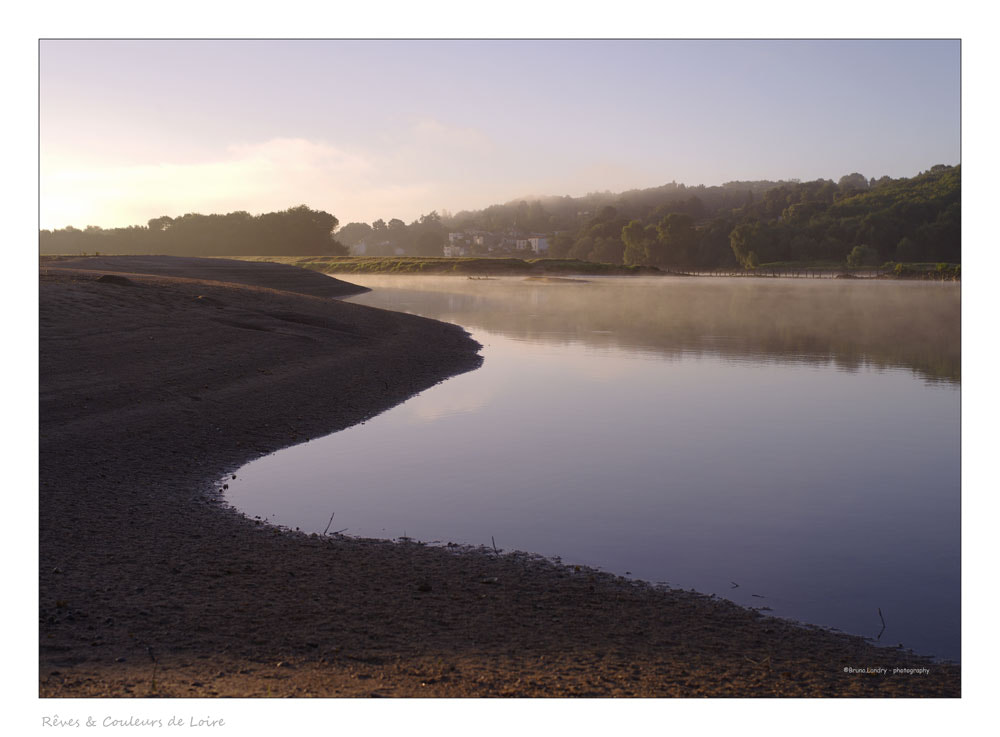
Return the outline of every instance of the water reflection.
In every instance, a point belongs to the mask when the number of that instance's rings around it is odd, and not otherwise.
[[[874,637],[887,619],[882,641],[953,659],[959,658],[960,570],[958,289],[943,285],[743,282],[598,280],[588,284],[526,284],[519,280],[473,281],[457,278],[368,277],[360,281],[376,290],[350,300],[462,323],[484,347],[484,366],[445,382],[362,425],[248,464],[230,484],[230,500],[245,512],[318,533],[336,511],[336,527],[352,535],[490,544],[535,552],[725,597],[784,616]]]
[[[746,358],[829,363],[851,371],[865,365],[909,368],[929,379],[960,381],[960,287],[954,283],[927,283],[874,281],[786,279],[594,278],[582,283],[574,281],[542,283],[516,278],[473,280],[456,277],[364,276],[349,278],[377,291],[351,300],[414,312],[522,340],[648,350],[670,355],[686,352],[717,354],[738,360]]]

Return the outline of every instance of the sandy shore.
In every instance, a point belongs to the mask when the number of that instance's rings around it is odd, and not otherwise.
[[[104,257],[99,259],[42,260],[40,275],[40,696],[818,696],[959,696],[960,667],[932,662],[898,649],[877,648],[860,638],[799,626],[691,592],[656,589],[592,571],[561,567],[527,555],[505,555],[281,531],[240,515],[219,502],[220,479],[253,457],[354,424],[479,361],[476,344],[456,326],[331,300],[353,288],[312,272],[274,265],[190,259]],[[892,673],[894,668],[928,669],[926,673]],[[888,669],[886,673],[844,672],[848,669]]]

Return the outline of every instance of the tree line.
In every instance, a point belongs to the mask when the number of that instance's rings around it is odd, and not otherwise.
[[[961,262],[961,166],[938,165],[914,177],[869,179],[855,172],[837,180],[732,182],[716,187],[689,187],[674,183],[655,188],[620,193],[592,193],[581,198],[551,198],[507,203],[443,218],[448,229],[533,231],[550,235],[549,256],[628,265],[646,265],[669,269],[754,268],[762,264],[787,262],[836,263],[859,267],[894,262]]]
[[[72,253],[139,254],[220,256],[334,256],[347,255],[348,249],[335,239],[333,233],[338,224],[337,218],[329,213],[301,205],[286,210],[255,215],[242,210],[225,214],[187,214],[177,217],[163,216],[150,219],[146,225],[107,229],[89,225],[83,230],[70,226],[62,229],[40,231],[40,253]]]
[[[742,266],[751,267],[759,263],[790,261],[845,261],[854,267],[878,265],[888,262],[936,262],[961,263],[961,168],[938,165],[912,178],[871,180],[867,182],[859,175],[843,178],[836,188],[816,182],[769,190],[761,200],[734,212],[735,225],[729,237],[734,256]]]
[[[39,232],[41,253],[136,253],[220,256],[340,256],[364,242],[366,256],[441,256],[450,231],[548,235],[548,256],[622,265],[680,269],[752,268],[781,262],[843,264],[858,268],[896,262],[961,262],[961,166],[938,165],[911,178],[867,178],[855,172],[837,180],[739,181],[711,187],[677,184],[620,193],[600,192],[578,197],[552,197],[515,201],[457,214],[430,212],[408,224],[397,218],[339,226],[336,216],[304,206],[254,216],[244,211],[223,214],[152,218],[145,226],[108,229],[92,226]]]
[[[391,218],[387,224],[382,218],[370,224],[359,222],[348,223],[337,232],[337,239],[346,246],[353,247],[365,243],[365,256],[387,257],[398,255],[429,257],[439,257],[443,255],[442,249],[448,239],[448,230],[439,214],[435,211],[422,216],[408,225],[398,218]]]

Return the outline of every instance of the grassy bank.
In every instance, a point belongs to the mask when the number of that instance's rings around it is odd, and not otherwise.
[[[407,274],[489,276],[634,276],[638,275],[780,277],[817,278],[843,276],[862,278],[958,281],[961,277],[961,264],[941,263],[887,263],[880,266],[849,268],[843,263],[824,261],[797,262],[791,261],[766,263],[751,271],[737,267],[709,270],[668,270],[647,266],[630,266],[571,259],[538,258],[534,259],[466,257],[462,258],[400,257],[359,257],[246,256],[229,259],[250,262],[266,262],[290,265],[327,274]],[[49,264],[86,257],[77,255],[43,255],[40,263]],[[101,256],[89,256],[93,261]]]
[[[849,267],[842,262],[826,261],[781,261],[761,264],[755,271],[763,275],[800,276],[804,275],[825,276],[851,275],[865,278],[943,280],[959,280],[961,276],[961,265],[956,263],[909,262],[905,263],[889,262],[876,266]]]
[[[365,257],[276,257],[253,259],[285,263],[330,274],[338,273],[449,274],[484,276],[511,276],[522,275],[533,276],[556,275],[639,275],[668,273],[652,267],[637,267],[591,262],[573,259],[551,259],[485,258]]]
[[[945,263],[887,263],[883,268],[892,268],[888,275],[892,278],[934,280],[961,280],[961,265]]]

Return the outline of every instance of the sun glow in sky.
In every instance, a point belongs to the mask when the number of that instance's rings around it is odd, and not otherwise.
[[[533,41],[421,41],[51,40],[40,43],[40,224],[42,228],[141,225],[154,216],[246,210],[256,213],[302,204],[333,213],[342,223],[397,217],[408,222],[430,211],[474,209],[532,195],[579,195],[598,190],[618,191],[677,182],[712,185],[740,179],[836,179],[855,170],[871,177],[912,176],[937,164],[960,164],[960,45],[958,41]]]

